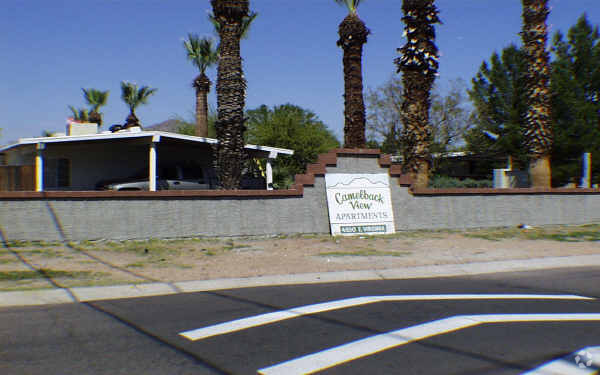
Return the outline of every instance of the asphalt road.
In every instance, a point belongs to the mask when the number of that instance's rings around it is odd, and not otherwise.
[[[592,317],[600,315],[600,268],[574,268],[531,272],[493,274],[481,276],[360,282],[252,288],[72,304],[0,309],[0,375],[69,374],[258,374],[292,374],[291,368],[300,373],[303,365],[317,366],[319,374],[521,374],[583,348],[600,346],[600,318],[584,321],[555,321],[547,316]],[[257,325],[231,332],[224,326],[225,333],[195,340],[184,337],[180,333],[248,317],[285,310],[295,308],[295,313],[269,314]],[[577,295],[591,299],[488,298],[478,299],[468,298],[448,299],[448,294]],[[503,318],[530,315],[543,316],[541,321],[506,322]],[[323,312],[304,314],[301,306],[320,304]],[[356,297],[395,296],[387,301],[363,299],[361,305],[355,305]],[[345,299],[347,306],[335,309],[326,303]],[[488,314],[502,314],[499,321],[491,321]],[[424,295],[416,300],[405,300],[407,296]],[[376,349],[381,345],[391,341],[390,348]],[[353,342],[349,347],[335,348]]]

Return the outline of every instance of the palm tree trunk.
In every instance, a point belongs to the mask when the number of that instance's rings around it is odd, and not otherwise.
[[[403,72],[404,101],[401,110],[401,116],[404,126],[403,143],[404,141],[403,154],[404,157],[403,166],[404,171],[413,178],[413,183],[415,187],[427,187],[430,159],[430,150],[432,133],[429,121],[430,94],[431,84],[425,81],[423,74],[419,71]]]
[[[216,124],[216,131],[219,142],[216,147],[216,164],[221,186],[225,189],[239,189],[243,163],[245,157],[243,136],[245,129],[244,111],[246,82],[243,75],[240,48],[240,40],[242,32],[242,18],[248,15],[249,0],[211,0],[214,17],[220,25],[219,31],[220,41],[220,57],[217,74],[217,95],[218,117]]]
[[[89,121],[92,123],[96,123],[100,128],[102,125],[102,117],[100,113],[96,111],[91,111],[89,115]]]
[[[131,110],[130,114],[127,116],[126,121],[124,125],[124,128],[139,127],[141,128],[142,127],[138,119],[133,110]]]
[[[364,148],[366,143],[365,132],[365,108],[363,94],[362,69],[362,56],[363,46],[367,41],[367,37],[370,32],[366,27],[362,20],[355,14],[349,14],[342,22],[339,26],[339,34],[340,38],[337,43],[343,50],[343,56],[344,78],[345,89],[344,93],[345,105],[344,148]]]
[[[197,77],[194,82],[194,86],[196,90],[196,124],[195,135],[201,137],[208,137],[208,107],[207,98],[210,88],[211,83],[207,76],[203,73]]]
[[[551,175],[550,156],[552,143],[550,88],[550,72],[549,57],[546,50],[547,38],[547,29],[546,20],[549,13],[548,0],[522,0],[523,8],[523,23],[522,38],[528,61],[527,86],[528,94],[528,108],[524,135],[530,158],[530,165],[529,169],[532,187],[541,188],[551,188]]]
[[[412,176],[414,187],[427,187],[428,183],[430,166],[430,148],[432,135],[429,121],[430,97],[431,90],[437,74],[438,64],[437,60],[438,50],[435,44],[435,31],[433,25],[439,22],[437,9],[434,4],[434,0],[403,0],[402,10],[403,9],[407,43],[398,51],[403,55],[395,60],[398,67],[398,72],[402,72],[403,90],[404,99],[401,110],[401,117],[404,128],[402,140],[404,157],[403,166],[404,173]]]

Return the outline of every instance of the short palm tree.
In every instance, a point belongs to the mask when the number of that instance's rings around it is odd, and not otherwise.
[[[142,104],[147,104],[148,98],[155,93],[157,89],[146,86],[139,88],[137,84],[121,81],[121,87],[122,93],[121,98],[128,106],[130,110],[130,113],[127,118],[124,128],[137,127],[135,126],[141,127],[139,120],[135,114],[135,109]]]
[[[357,7],[363,1],[359,0],[335,0],[338,4],[345,5],[348,9],[349,13],[339,25],[339,39],[336,44],[343,49],[344,89],[345,110],[344,111],[345,122],[344,129],[344,147],[349,148],[364,148],[366,143],[365,130],[365,108],[363,94],[362,65],[362,56],[363,46],[367,41],[367,37],[371,31],[365,26],[363,21],[357,16]]]
[[[90,121],[89,117],[89,113],[87,109],[84,108],[78,109],[73,106],[68,106],[68,107],[71,111],[73,115],[73,120],[79,122],[85,123]]]
[[[530,157],[530,163],[529,170],[532,187],[549,188],[551,184],[551,174],[550,157],[552,146],[551,112],[550,75],[549,55],[546,50],[547,36],[547,28],[546,21],[549,13],[548,0],[522,0],[523,10],[523,29],[521,34],[528,62],[527,82],[528,98],[528,108],[524,133],[526,143]]]
[[[243,74],[240,41],[244,32],[244,22],[249,18],[249,0],[211,0],[213,15],[220,41],[219,50],[220,55],[217,74],[217,106],[218,118],[216,124],[217,139],[215,164],[217,168],[220,183],[223,189],[235,189],[239,188],[245,156],[244,149],[244,139],[245,123],[244,114],[246,82]]]
[[[84,94],[84,98],[87,104],[91,106],[89,114],[89,118],[90,122],[96,123],[100,126],[102,126],[102,113],[99,112],[99,108],[107,104],[108,97],[109,95],[109,91],[103,91],[91,88],[92,89],[88,89],[82,88]]]
[[[188,59],[199,69],[200,73],[194,80],[193,85],[196,91],[196,125],[195,136],[208,137],[208,106],[207,97],[210,90],[211,82],[205,73],[208,68],[214,65],[218,62],[218,51],[212,39],[206,38],[201,38],[197,35],[193,34],[188,34],[188,39],[183,42],[186,51]]]
[[[404,157],[403,168],[404,172],[412,177],[414,186],[419,187],[427,187],[430,165],[430,148],[432,135],[429,117],[431,90],[437,74],[438,66],[438,50],[435,44],[435,33],[434,24],[439,23],[438,10],[433,0],[403,0],[402,7],[404,16],[406,44],[398,50],[402,56],[394,60],[400,73],[401,71],[404,90],[403,95],[404,99],[401,110],[401,118],[404,126],[403,137],[403,151]]]

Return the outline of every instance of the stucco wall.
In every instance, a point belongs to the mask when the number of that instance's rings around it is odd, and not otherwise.
[[[52,241],[63,240],[157,238],[197,236],[232,236],[310,233],[329,233],[324,177],[324,173],[390,173],[390,165],[383,162],[379,154],[350,155],[344,152],[323,159],[320,164],[309,168],[314,174],[296,179],[304,185],[287,192],[252,192],[248,193],[206,192],[141,193],[93,192],[70,196],[66,193],[6,193],[0,194],[0,229],[5,240],[39,240]],[[391,173],[391,190],[397,230],[512,226],[520,224],[538,225],[553,224],[578,224],[600,221],[600,190],[584,190],[514,191],[504,190],[450,191],[411,191],[409,187],[399,184],[404,180],[395,173]]]

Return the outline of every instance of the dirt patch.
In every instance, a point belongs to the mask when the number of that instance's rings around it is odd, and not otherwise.
[[[14,243],[0,250],[0,290],[22,290],[54,287],[53,283],[66,287],[96,285],[105,285],[161,281],[170,282],[268,275],[355,270],[372,270],[429,265],[456,264],[501,260],[596,254],[600,254],[600,225],[589,226],[518,229],[514,228],[474,231],[428,231],[404,232],[389,236],[373,237],[333,237],[325,235],[260,238],[209,238],[112,242],[103,241],[62,244]],[[56,275],[50,280],[39,277],[10,279],[1,277],[15,271],[23,272],[43,269],[50,275]]]

